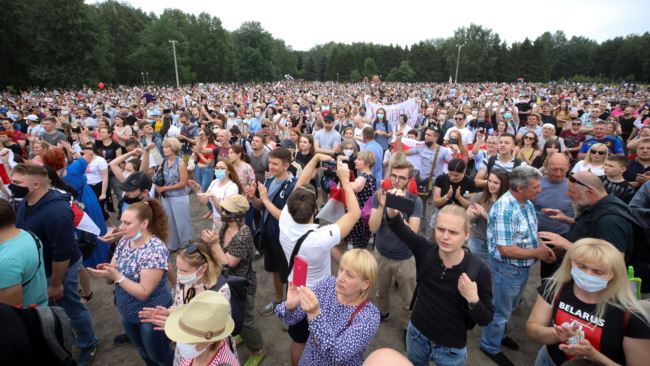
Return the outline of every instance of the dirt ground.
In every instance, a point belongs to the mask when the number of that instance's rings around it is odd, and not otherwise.
[[[144,364],[133,346],[113,347],[112,338],[122,332],[120,316],[113,303],[112,286],[91,278],[95,297],[87,304],[92,314],[96,334],[102,339],[93,364],[97,366],[118,365],[130,366]],[[527,338],[525,332],[525,323],[535,299],[536,289],[539,284],[539,267],[537,264],[531,271],[523,302],[513,315],[509,324],[509,336],[520,344],[520,351],[503,350],[516,365],[533,365],[539,346]],[[290,365],[289,353],[290,341],[289,335],[282,329],[280,321],[273,316],[257,319],[261,329],[267,356],[261,365]],[[400,293],[394,288],[391,298],[392,319],[382,323],[369,348],[369,352],[382,347],[392,348],[404,353],[403,332],[408,320],[407,311],[400,311]],[[263,270],[262,259],[255,261],[258,283],[256,298],[256,308],[260,309],[273,298],[273,286],[271,276]],[[477,326],[468,334],[468,365],[495,365],[479,349],[481,327]],[[211,222],[201,219],[207,208],[200,207],[192,196],[192,222],[195,233],[209,226]],[[241,363],[245,362],[249,355],[248,350],[242,346],[238,350]],[[430,235],[429,229],[426,236]]]

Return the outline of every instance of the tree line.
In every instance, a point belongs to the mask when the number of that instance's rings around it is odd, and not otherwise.
[[[650,82],[650,33],[613,38],[600,43],[581,36],[567,37],[562,31],[546,32],[533,40],[527,39],[509,45],[490,29],[474,24],[457,29],[451,38],[423,40],[408,47],[362,43],[345,44],[333,42],[316,46],[308,51],[295,51],[263,29],[259,22],[246,22],[233,32],[224,29],[219,18],[205,13],[194,15],[175,9],[167,9],[159,16],[114,0],[88,5],[81,0],[32,0],[3,2],[4,20],[0,25],[0,87],[67,87],[104,82],[108,84],[151,84],[174,85],[175,79],[171,40],[175,40],[180,82],[184,84],[199,82],[257,82],[279,80],[286,75],[307,80],[355,82],[379,74],[384,80],[409,82],[446,81],[455,74],[458,48],[461,44],[458,82],[499,81],[511,82],[519,78],[540,82],[564,80],[615,81],[620,80]]]

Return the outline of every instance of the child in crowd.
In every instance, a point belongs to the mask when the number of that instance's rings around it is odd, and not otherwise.
[[[605,161],[604,168],[604,175],[600,177],[606,190],[610,194],[612,194],[626,203],[629,203],[635,193],[635,189],[624,179],[623,175],[628,165],[627,159],[622,155],[609,155]]]

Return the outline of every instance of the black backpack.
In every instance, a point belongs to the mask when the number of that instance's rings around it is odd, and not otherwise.
[[[29,347],[33,352],[33,361],[37,364],[44,364],[62,366],[74,366],[76,363],[72,356],[72,348],[74,341],[74,336],[70,320],[63,308],[55,306],[23,308],[10,307],[22,322],[29,341]],[[9,350],[4,349],[0,358],[6,361],[6,358],[11,356],[7,354]]]
[[[488,158],[486,180],[489,175],[495,164],[498,156],[494,155]],[[521,165],[522,161],[522,160],[515,158],[514,160],[513,169]]]
[[[230,292],[231,317],[232,317],[235,325],[233,330],[232,335],[240,334],[244,321],[247,298],[246,291],[251,282],[246,278],[238,276],[221,274],[219,277],[215,286],[211,290],[218,292],[224,284],[228,284]]]
[[[616,215],[621,217],[630,222],[633,227],[634,238],[631,249],[626,250],[625,256],[626,264],[634,267],[635,276],[642,279],[641,291],[645,293],[650,292],[650,226],[641,222],[629,213],[613,207],[606,207],[598,212],[590,221],[596,226],[600,219],[608,215]]]

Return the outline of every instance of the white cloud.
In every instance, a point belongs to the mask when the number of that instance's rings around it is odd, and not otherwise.
[[[563,30],[569,38],[574,35],[583,36],[600,41],[633,33],[642,33],[650,30],[650,24],[647,20],[647,4],[642,0],[623,0],[615,2],[598,0],[588,2],[572,0],[520,1],[492,1],[472,0],[444,2],[440,1],[415,1],[411,0],[393,1],[344,0],[306,1],[289,0],[285,1],[246,0],[242,1],[209,1],[187,0],[181,2],[169,0],[126,0],[131,6],[160,15],[165,8],[178,8],[185,12],[196,14],[206,12],[219,18],[227,30],[235,30],[245,21],[256,20],[275,37],[282,39],[295,50],[306,50],[316,45],[332,41],[345,43],[366,42],[407,46],[422,40],[450,37],[458,27],[467,27],[471,22],[491,29],[509,43],[527,38],[534,39],[545,31]],[[94,0],[85,0],[89,3],[101,2]]]

